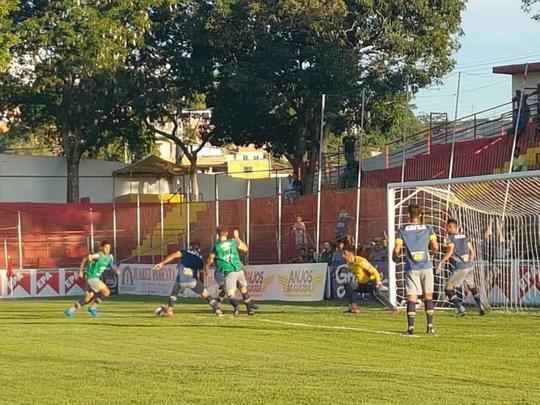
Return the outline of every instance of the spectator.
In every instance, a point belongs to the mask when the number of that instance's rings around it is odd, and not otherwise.
[[[315,248],[311,247],[309,248],[308,249],[308,253],[306,257],[305,263],[317,263],[318,261],[318,260]]]
[[[343,257],[343,253],[345,245],[345,239],[342,240],[338,241],[337,240],[335,251],[334,251],[332,256],[331,263],[330,263],[332,267],[337,267],[345,263],[345,261]]]
[[[292,263],[305,263],[306,258],[307,256],[307,252],[305,248],[300,248],[298,254],[295,258],[292,259]]]
[[[296,222],[292,226],[291,230],[294,236],[295,246],[297,253],[301,249],[306,247],[308,243],[307,229],[302,217],[299,214],[296,218]]]
[[[303,195],[304,193],[304,187],[302,182],[298,177],[297,175],[294,176],[293,185],[295,192],[296,190],[297,196]]]
[[[522,155],[519,147],[516,146],[514,157],[512,172],[528,171],[528,163],[526,157],[526,155]]]
[[[285,199],[290,203],[294,203],[294,201],[298,198],[300,194],[298,193],[296,188],[295,185],[295,181],[292,175],[288,175],[288,182],[287,187],[285,191]]]
[[[346,211],[345,207],[341,207],[338,216],[336,226],[336,241],[349,238],[349,228],[352,218]]]
[[[333,253],[333,248],[330,242],[323,242],[323,247],[320,253],[319,260],[320,263],[326,263],[330,265],[332,260]]]

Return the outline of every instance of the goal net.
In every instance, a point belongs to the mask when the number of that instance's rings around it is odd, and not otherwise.
[[[540,306],[540,171],[475,177],[389,184],[387,198],[388,218],[389,272],[390,299],[399,306],[405,302],[405,282],[403,257],[397,264],[390,260],[397,230],[408,221],[407,207],[411,204],[416,204],[424,210],[424,223],[432,225],[441,246],[441,251],[433,256],[434,268],[438,266],[444,252],[446,236],[446,222],[450,217],[457,220],[461,231],[468,237],[475,249],[474,278],[484,303],[496,308],[515,311]],[[445,284],[452,269],[447,266],[440,274],[435,274],[435,286],[434,299],[438,307],[450,306],[444,294]],[[466,302],[473,302],[469,293],[463,289],[457,293],[462,294]]]

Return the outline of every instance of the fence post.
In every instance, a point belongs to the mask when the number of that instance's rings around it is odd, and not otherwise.
[[[162,261],[164,257],[164,242],[165,244],[164,235],[164,204],[162,195],[161,190],[161,181],[162,179],[160,177],[159,181],[159,185],[158,189],[160,204],[160,257]]]
[[[220,221],[219,214],[219,187],[217,179],[218,174],[215,174],[215,210],[216,228],[219,228]]]
[[[112,202],[113,206],[113,251],[114,257],[117,263],[118,263],[117,245],[117,219],[116,204],[115,199],[116,195],[115,186],[115,177],[113,177],[113,198]]]
[[[137,234],[137,260],[139,264],[140,262],[140,256],[141,234],[141,222],[140,201],[140,184],[138,187],[137,193],[136,212]]]
[[[278,178],[278,226],[277,245],[278,259],[278,263],[281,264],[282,262],[282,187],[281,178]]]
[[[190,222],[191,208],[190,210],[191,198],[191,186],[189,181],[187,187],[188,187],[186,195],[186,239],[185,237],[186,244],[185,248],[187,249],[190,247],[191,243],[190,235],[191,229]]]
[[[249,248],[250,244],[250,211],[251,189],[251,179],[247,179],[246,201],[246,243]],[[248,249],[248,251],[246,255],[246,264],[249,264],[250,249]]]
[[[90,253],[93,253],[95,248],[95,236],[94,231],[93,212],[93,208],[91,208],[89,209],[90,221]]]
[[[18,211],[18,223],[17,227],[18,239],[18,244],[19,264],[19,270],[23,270],[23,251],[22,230],[22,226],[21,213],[22,212]]]
[[[390,147],[387,143],[384,148],[385,167],[385,169],[388,169],[389,167],[390,151]]]
[[[475,112],[474,117],[474,140],[478,139],[477,138],[477,115]]]

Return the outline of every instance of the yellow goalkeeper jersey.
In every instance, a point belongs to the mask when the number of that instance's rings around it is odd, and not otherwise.
[[[370,264],[368,260],[360,256],[355,256],[354,261],[348,265],[349,269],[356,277],[359,284],[366,284],[371,281],[377,283],[381,281],[381,277],[380,274],[375,267]]]

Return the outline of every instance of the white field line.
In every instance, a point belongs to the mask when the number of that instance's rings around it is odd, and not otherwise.
[[[311,324],[294,322],[281,321],[277,320],[257,319],[262,322],[292,326],[306,328],[322,329],[337,330],[354,331],[359,332],[377,334],[382,335],[401,336],[405,334],[395,332],[383,331],[352,327],[342,326],[315,325]],[[421,337],[418,335],[406,336],[416,338]]]

